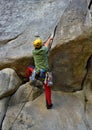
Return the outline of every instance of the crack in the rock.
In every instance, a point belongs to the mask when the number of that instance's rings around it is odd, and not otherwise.
[[[21,33],[16,36],[12,38],[8,39],[7,39],[0,41],[0,47],[7,44],[9,42],[16,39],[22,34],[24,33]]]
[[[2,130],[2,125],[5,118],[5,113],[4,115],[0,125],[0,130]]]
[[[87,90],[84,90],[84,119],[83,120],[87,128],[87,130],[91,130],[90,126],[87,119],[86,120],[86,115],[87,107],[86,109],[87,105],[88,99],[87,99],[85,91]],[[88,73],[90,69],[90,63],[92,58],[92,54],[91,54],[88,59],[87,62],[85,69],[86,69],[86,73],[83,79],[81,85],[83,90],[84,86],[85,87],[85,83],[88,75]],[[85,88],[85,89],[86,89],[87,88]]]
[[[89,11],[91,9],[92,1],[92,0],[90,0],[88,7]]]
[[[82,88],[84,88],[86,79],[90,68],[90,63],[92,58],[92,54],[91,54],[88,59],[87,61],[86,68],[86,73],[83,79],[81,84]],[[87,99],[85,92],[84,93],[84,98],[85,102],[84,106],[84,110],[86,113],[86,104],[88,100]]]
[[[10,96],[9,98],[5,106],[7,106],[5,108],[3,117],[1,122],[0,123],[0,130],[2,130],[2,126],[5,118],[6,117],[6,113],[8,108],[8,104],[10,100]]]
[[[90,62],[92,58],[92,54],[91,54],[88,59],[87,61],[86,68],[85,66],[86,73],[81,83],[81,89],[83,89],[85,83],[89,70],[90,66]]]

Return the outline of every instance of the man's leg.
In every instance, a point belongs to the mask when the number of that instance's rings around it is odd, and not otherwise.
[[[44,88],[46,100],[46,104],[48,110],[49,109],[52,107],[51,94],[51,87],[46,84],[44,84]]]

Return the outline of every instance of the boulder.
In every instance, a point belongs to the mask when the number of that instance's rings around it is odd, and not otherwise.
[[[92,28],[86,30],[82,35],[71,41],[64,44],[59,45],[54,48],[50,54],[50,59],[49,61],[52,69],[54,81],[54,89],[57,90],[72,91],[81,90],[83,87],[83,83],[88,73],[87,73],[88,68],[89,68],[89,72],[91,76],[92,74],[90,71],[91,71],[90,68],[91,69],[88,65],[89,60],[92,54]]]
[[[19,88],[12,96],[9,103],[10,107],[11,105],[14,106],[12,105],[17,105],[17,104],[25,102],[32,101],[36,98],[41,95],[42,92],[39,88],[31,86],[29,81],[28,83],[27,81],[27,83],[20,86]]]
[[[11,68],[7,68],[0,71],[0,99],[11,95],[16,91],[21,84],[22,83],[16,72],[12,69]]]

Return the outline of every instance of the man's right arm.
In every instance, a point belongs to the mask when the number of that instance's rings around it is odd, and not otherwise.
[[[53,39],[53,35],[51,35],[48,39],[44,45],[49,48],[50,44],[51,43]]]

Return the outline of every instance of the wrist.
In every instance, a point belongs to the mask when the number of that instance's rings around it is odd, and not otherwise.
[[[50,38],[50,41],[54,40],[52,39],[54,38]]]

